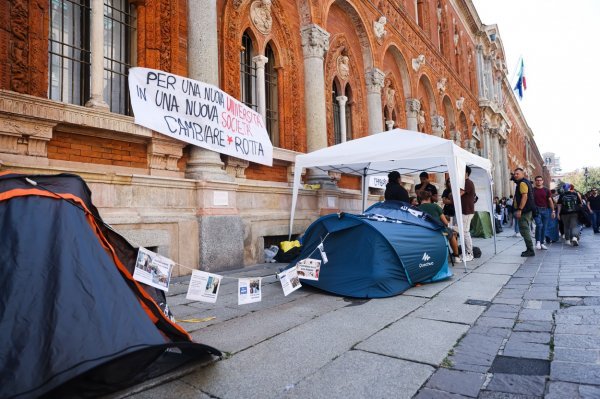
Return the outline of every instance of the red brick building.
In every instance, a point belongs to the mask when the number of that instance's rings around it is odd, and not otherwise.
[[[294,155],[397,127],[449,138],[470,151],[493,159],[495,181],[507,182],[509,170],[519,165],[531,173],[540,173],[544,163],[508,81],[502,45],[497,27],[483,24],[470,0],[392,0],[388,1],[242,0],[0,0],[0,145],[0,168],[26,172],[54,173],[66,171],[80,174],[88,181],[103,217],[136,243],[155,250],[186,266],[219,270],[262,261],[263,246],[287,234],[291,191],[290,186]],[[127,91],[127,70],[131,65],[154,68],[215,84],[262,114],[275,149],[272,168],[191,147],[133,123]],[[320,190],[305,190],[299,200],[297,234],[320,214],[334,210],[359,211],[359,181],[349,176],[323,176],[308,170],[304,181],[324,184]],[[497,195],[508,195],[511,188],[508,184],[496,184]]]

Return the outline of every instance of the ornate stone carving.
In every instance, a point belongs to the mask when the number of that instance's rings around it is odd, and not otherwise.
[[[421,54],[416,58],[412,59],[412,67],[415,72],[418,72],[421,67],[425,64],[425,55]]]
[[[406,104],[407,116],[417,118],[418,114],[421,109],[421,105],[419,100],[412,98],[410,98],[406,100]]]
[[[460,111],[461,110],[463,109],[463,105],[465,100],[464,97],[461,97],[456,100],[456,109]]]
[[[475,116],[476,118],[476,114],[475,110],[471,110],[469,116],[469,117],[471,124],[475,124],[476,123]]]
[[[160,57],[160,69],[168,72],[172,71],[173,60],[172,47],[172,37],[173,37],[171,25],[173,22],[173,16],[172,7],[176,7],[176,4],[169,0],[161,0],[160,3]]]
[[[422,109],[420,110],[419,110],[417,118],[417,124],[418,130],[419,132],[423,132],[425,131],[426,115],[425,111]]]
[[[0,153],[7,153],[43,157],[47,157],[47,143],[52,137],[52,132],[56,123],[50,123],[39,121],[29,121],[13,118],[0,118]]]
[[[235,9],[238,9],[244,1],[245,0],[233,0],[233,5]]]
[[[225,167],[226,171],[230,176],[238,178],[245,178],[245,170],[249,165],[249,161],[241,159],[231,156],[225,156]]]
[[[474,154],[477,154],[478,152],[477,143],[479,142],[474,138],[470,138],[472,139],[465,139],[465,149],[470,152]]]
[[[370,68],[366,73],[366,85],[368,93],[381,93],[381,89],[382,89],[384,85],[385,75],[382,71],[376,68]]]
[[[388,85],[387,86],[384,91],[385,99],[384,97],[386,107],[391,111],[395,108],[396,103],[395,96],[396,91],[392,86]]]
[[[173,171],[178,171],[178,167],[177,163],[182,156],[185,143],[169,138],[162,138],[165,136],[160,136],[155,133],[154,132],[152,141],[147,145],[149,166],[152,169],[166,170]]]
[[[273,22],[271,14],[271,7],[272,3],[271,0],[256,0],[251,4],[250,11],[250,16],[252,21],[254,25],[262,34],[266,35],[270,34],[272,28]]]
[[[437,89],[440,95],[441,95],[445,94],[447,85],[447,78],[444,77],[437,81]]]
[[[458,130],[453,130],[455,131],[451,132],[451,136],[456,145],[461,146],[462,141],[461,138],[461,132]]]
[[[302,45],[305,58],[315,57],[319,58],[323,58],[325,53],[329,48],[329,40],[330,34],[320,27],[314,24],[312,24],[302,28],[301,32],[302,40]]]
[[[445,123],[444,117],[440,115],[433,115],[431,119],[433,133],[440,137],[442,136],[446,128]]]
[[[339,77],[343,80],[348,80],[350,72],[349,57],[346,55],[342,53],[337,58],[337,72]]]
[[[373,22],[373,29],[377,42],[381,45],[387,34],[387,30],[385,28],[386,22],[387,24],[387,19],[385,16],[381,16],[378,20]]]
[[[11,70],[11,89],[18,92],[27,93],[27,87],[29,82],[27,69],[29,52],[27,43],[29,22],[28,2],[23,0],[18,0],[13,2],[10,12],[10,28],[12,31],[11,55],[12,61]]]

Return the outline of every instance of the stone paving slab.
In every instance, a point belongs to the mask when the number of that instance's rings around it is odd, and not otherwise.
[[[545,376],[516,375],[514,374],[505,374],[496,373],[493,376],[489,384],[487,385],[486,390],[493,391],[525,395],[540,397],[543,396],[545,389]]]
[[[483,265],[475,270],[474,269],[474,273],[497,274],[509,275],[512,276],[517,269],[521,266],[521,263],[516,263],[513,258],[513,263],[496,263],[494,260],[494,263],[488,263]]]
[[[407,317],[380,331],[355,347],[367,351],[409,360],[412,360],[438,366],[446,356],[448,352],[468,329],[467,325],[422,319],[414,317]]]
[[[446,369],[447,368],[439,368],[435,374],[430,378],[425,387],[455,394],[459,394],[469,397],[477,397],[482,386],[485,381],[486,377],[484,373],[477,373]]]
[[[262,312],[253,312],[241,317],[229,320],[197,331],[192,334],[193,340],[218,348],[223,351],[234,353],[252,346],[274,336],[306,322],[317,316],[340,308],[349,305],[341,297],[313,295],[303,300],[298,300],[286,303],[276,307],[268,309]]]
[[[427,319],[467,324],[473,324],[484,311],[486,307],[477,305],[469,305],[465,304],[465,299],[458,297],[453,297],[437,296],[413,313],[413,316]]]
[[[434,371],[434,367],[356,350],[352,350],[344,354],[295,385],[290,387],[282,394],[277,397],[286,398],[343,399],[382,398],[411,398]]]
[[[279,397],[287,385],[295,384],[350,349],[355,345],[423,304],[426,299],[400,296],[368,302],[360,306],[342,308],[311,320],[250,348],[240,352],[228,359],[223,360],[185,377],[184,381],[208,394],[223,398],[258,398]],[[261,367],[255,366],[258,361]],[[252,391],[247,389],[252,385]]]

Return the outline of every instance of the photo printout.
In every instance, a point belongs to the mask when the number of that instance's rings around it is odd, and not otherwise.
[[[214,274],[197,270],[193,270],[189,285],[188,291],[186,297],[187,299],[211,303],[215,303],[216,302],[222,279],[221,275]]]
[[[293,292],[301,287],[296,267],[293,267],[277,275],[280,280],[285,297],[286,296]]]
[[[262,298],[262,288],[261,284],[262,280],[261,278],[239,278],[238,281],[238,305],[250,304],[251,303],[260,302]]]
[[[173,261],[167,258],[146,249],[147,248],[140,247],[138,251],[138,256],[136,262],[133,278],[138,281],[164,291],[168,291],[172,271],[174,263]]]
[[[319,277],[321,262],[320,260],[307,258],[302,260],[297,263],[297,272],[300,279],[311,280],[318,281]]]

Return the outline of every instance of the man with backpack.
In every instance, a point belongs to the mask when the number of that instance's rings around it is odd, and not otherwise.
[[[573,246],[579,246],[579,231],[577,226],[579,209],[582,203],[581,196],[576,192],[573,184],[569,184],[568,191],[565,191],[560,197],[558,201],[558,209],[559,219],[562,220],[564,227],[564,234],[565,242]]]
[[[535,227],[536,249],[541,250],[539,249],[547,250],[545,243],[544,245],[548,222],[550,218],[554,219],[556,217],[554,209],[554,205],[549,189],[543,186],[544,182],[542,176],[535,176],[534,199],[537,209],[537,216],[534,217],[536,228]]]
[[[598,195],[598,190],[595,186],[591,191],[591,192],[588,198],[588,208],[592,216],[592,227],[595,234],[600,233],[600,195]]]
[[[516,184],[514,203],[515,213],[514,215],[519,225],[519,231],[524,240],[527,249],[521,253],[521,257],[528,257],[535,256],[530,227],[534,212],[537,213],[534,199],[533,188],[530,181],[525,178],[523,168],[517,168],[514,170],[513,179]]]

